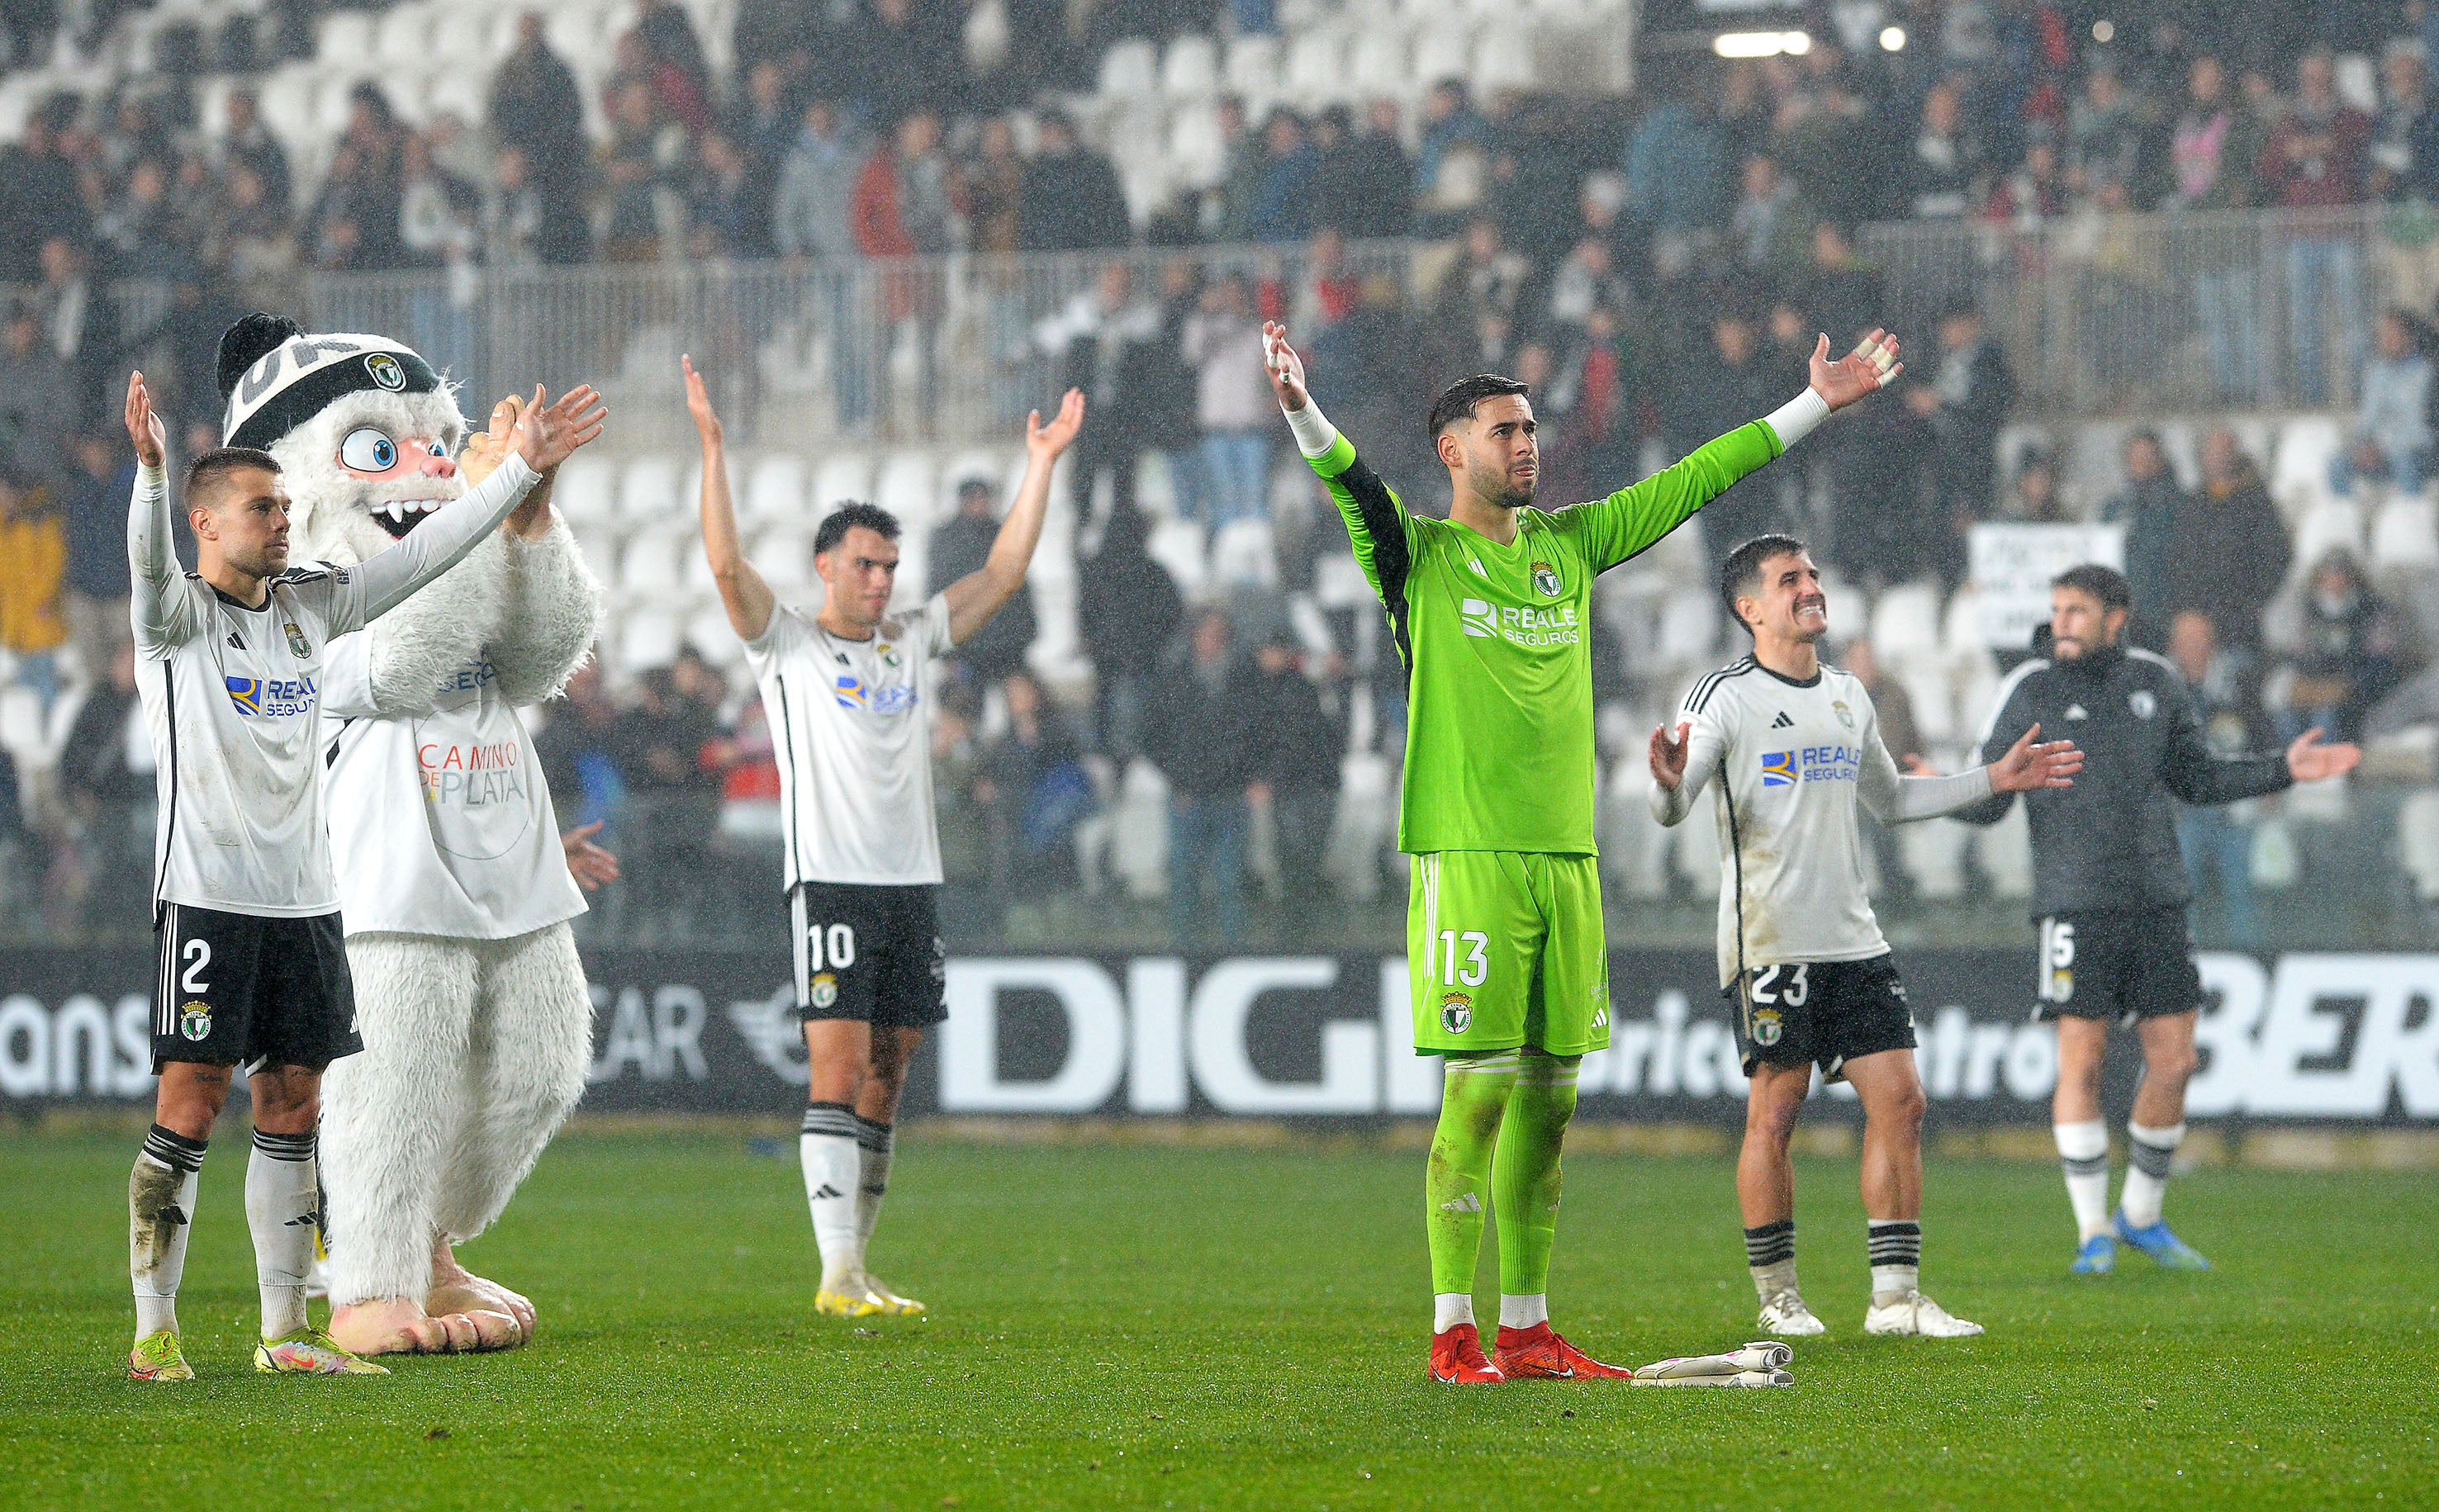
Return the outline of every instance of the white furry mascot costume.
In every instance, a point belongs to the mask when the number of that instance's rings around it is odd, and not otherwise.
[[[448,573],[370,628],[332,643],[324,695],[331,841],[365,1052],[333,1064],[324,1081],[322,1129],[334,1337],[358,1353],[507,1347],[523,1342],[534,1325],[530,1302],[457,1266],[452,1248],[492,1223],[582,1092],[589,1061],[592,1005],[568,920],[583,911],[530,739],[514,709],[553,697],[590,653],[600,612],[599,594],[570,534],[544,507],[519,514]],[[407,347],[376,336],[309,336],[285,319],[252,314],[224,333],[220,353],[228,444],[262,446],[282,465],[299,559],[353,563],[383,551],[471,484],[454,459],[468,428],[448,383]],[[300,344],[347,344],[367,356],[298,373],[305,360],[278,361]],[[515,417],[509,400],[465,457],[487,474]]]

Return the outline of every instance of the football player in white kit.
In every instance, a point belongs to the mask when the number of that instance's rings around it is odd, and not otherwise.
[[[1021,586],[1042,528],[1054,465],[1082,428],[1084,398],[1070,389],[1052,421],[1027,417],[1025,473],[986,563],[910,612],[891,614],[899,522],[869,503],[841,503],[817,527],[813,560],[826,596],[815,616],[781,604],[740,549],[726,471],[721,425],[701,376],[684,360],[688,405],[703,445],[702,525],[709,567],[759,685],[778,756],[797,1012],[804,1022],[810,1080],[799,1147],[822,1268],[815,1310],[843,1318],[923,1312],[923,1306],[874,1280],[863,1264],[891,1168],[894,1120],[908,1063],[925,1028],[946,1018],[936,894],[941,878],[928,739],[934,661],[979,631]]]
[[[197,540],[197,572],[181,573],[165,472],[166,435],[140,373],[131,376],[124,415],[139,463],[128,525],[139,692],[157,759],[159,802],[154,898],[159,955],[151,1037],[157,1112],[130,1179],[131,1268],[138,1320],[129,1374],[151,1381],[193,1379],[179,1343],[174,1307],[207,1138],[240,1064],[249,1070],[256,1134],[245,1191],[262,1307],[258,1371],[319,1375],[382,1373],[337,1347],[306,1318],[306,1279],[320,1215],[315,1153],[320,1077],[329,1062],[360,1048],[327,833],[318,703],[329,640],[376,619],[452,566],[509,514],[539,476],[599,433],[603,414],[588,387],[549,405],[539,389],[507,459],[485,484],[440,510],[401,548],[354,568],[288,567],[288,506],[276,461],[260,451],[223,447],[193,459],[185,481],[187,519]],[[393,387],[397,358],[378,351],[362,357],[364,382]]]
[[[1907,1000],[1865,890],[1857,799],[1882,824],[1938,817],[1996,792],[2069,786],[2082,757],[2070,742],[2035,743],[2036,725],[1995,763],[1953,776],[1902,775],[1881,738],[1871,701],[1858,679],[1818,658],[1828,617],[1819,572],[1801,542],[1772,534],[1744,543],[1728,556],[1718,581],[1724,606],[1754,638],[1754,652],[1696,685],[1674,729],[1654,730],[1650,744],[1651,809],[1665,826],[1682,822],[1700,790],[1717,776],[1718,838],[1729,876],[1721,890],[1718,945],[1722,993],[1733,998],[1750,1104],[1737,1177],[1749,1261],[1768,1333],[1808,1336],[1825,1331],[1798,1290],[1794,1259],[1792,1130],[1814,1074],[1855,1087],[1865,1114],[1860,1177],[1873,1289],[1864,1326],[1867,1333],[1954,1337],[1980,1334],[1980,1325],[1954,1318],[1919,1291],[1922,1092]]]

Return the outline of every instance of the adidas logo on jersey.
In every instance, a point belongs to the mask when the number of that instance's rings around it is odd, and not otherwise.
[[[1776,715],[1770,727],[1773,729],[1788,728],[1794,728],[1794,720],[1783,710]]]
[[[227,636],[227,644],[233,649],[242,650],[246,649],[245,644],[238,631],[232,630]]]

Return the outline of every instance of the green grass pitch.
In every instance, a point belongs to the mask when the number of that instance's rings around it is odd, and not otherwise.
[[[1930,1171],[1925,1272],[1933,1295],[1991,1331],[1957,1343],[1862,1338],[1862,1230],[1850,1161],[1804,1163],[1799,1231],[1807,1294],[1835,1331],[1798,1348],[1792,1392],[1653,1391],[1555,1381],[1461,1391],[1428,1384],[1419,1154],[1336,1146],[1254,1150],[904,1143],[875,1269],[935,1308],[933,1321],[857,1325],[815,1318],[810,1238],[795,1161],[752,1156],[741,1135],[574,1133],[561,1139],[470,1264],[532,1294],[543,1322],[534,1344],[506,1356],[401,1361],[390,1379],[258,1379],[247,1363],[256,1304],[241,1207],[244,1136],[232,1119],[209,1160],[181,1310],[197,1383],[151,1388],[126,1382],[125,1180],[132,1136],[1,1134],[0,1504],[50,1507],[413,1506],[417,1508],[1259,1506],[1264,1508],[1665,1503],[1687,1506],[2429,1506],[2439,1503],[2439,1298],[2427,1280],[2439,1232],[2429,1174],[2200,1171],[2172,1188],[2171,1215],[2220,1269],[2187,1277],[2129,1256],[2111,1279],[2069,1278],[2065,1202],[2054,1168],[2032,1163],[1937,1161]],[[1741,1343],[1754,1321],[1725,1161],[1571,1157],[1553,1293],[1558,1325],[1594,1355],[1633,1362]]]

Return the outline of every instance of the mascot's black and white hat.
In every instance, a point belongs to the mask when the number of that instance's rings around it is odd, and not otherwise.
[[[367,559],[404,535],[465,488],[454,470],[401,466],[418,454],[454,457],[467,431],[453,384],[410,346],[391,338],[361,333],[310,333],[286,317],[254,312],[228,328],[219,344],[217,375],[224,406],[223,444],[267,450],[279,464],[291,495],[292,548],[306,559],[346,563]]]
[[[373,335],[349,333],[308,334],[292,319],[257,312],[243,317],[223,333],[218,350],[218,383],[225,403],[222,444],[267,449],[344,398],[356,393],[423,394],[442,391],[443,382],[423,357],[403,343]]]

